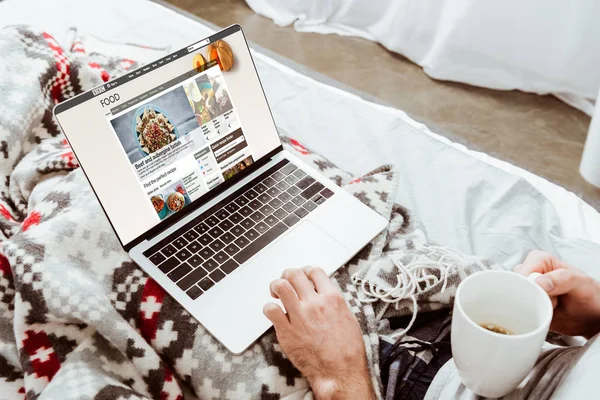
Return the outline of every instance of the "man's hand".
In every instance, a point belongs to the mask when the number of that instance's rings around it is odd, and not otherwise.
[[[308,380],[317,399],[375,399],[372,387],[362,335],[358,322],[347,306],[341,294],[321,268],[307,268],[285,270],[281,278],[272,282],[270,288],[272,297],[280,299],[287,311],[287,316],[277,304],[269,303],[264,306],[264,314],[274,325],[280,346],[291,361]]]
[[[568,265],[550,254],[539,251],[532,251],[527,257],[523,264],[518,266],[515,271],[526,276],[534,272],[544,274],[536,278],[536,283],[542,287],[550,296],[554,309],[554,313],[550,329],[571,336],[583,336],[590,338],[600,331],[600,283],[578,269]]]

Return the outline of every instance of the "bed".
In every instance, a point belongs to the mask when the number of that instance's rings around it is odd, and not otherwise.
[[[353,90],[257,46],[253,46],[257,66],[276,122],[279,128],[330,159],[343,169],[359,174],[384,163],[392,163],[402,171],[398,201],[409,207],[424,225],[430,240],[442,245],[455,247],[465,252],[486,257],[509,268],[519,263],[530,249],[538,248],[552,252],[600,277],[600,269],[594,269],[591,255],[600,243],[600,214],[574,194],[536,175],[482,153],[472,151],[433,132],[401,111],[387,106],[376,99]],[[96,51],[102,52],[105,44],[114,42],[143,44],[154,48],[156,55],[182,47],[209,34],[216,28],[184,12],[175,10],[164,4],[139,0],[124,2],[108,0],[91,12],[89,2],[70,2],[66,0],[55,0],[43,2],[7,0],[0,4],[0,25],[5,26],[16,22],[44,29],[59,41],[66,40],[68,28],[73,26],[92,43]],[[138,57],[139,61],[151,61],[152,53],[144,52]],[[127,54],[132,59],[137,54]],[[29,12],[35,6],[36,13]]]
[[[40,119],[51,105],[50,97],[38,108],[27,92],[41,93],[49,78],[60,73],[60,46],[45,34],[21,28],[7,30],[0,43],[0,53],[17,43],[0,64],[0,90],[6,91],[4,113],[0,115],[0,133],[17,144],[7,150],[5,141],[1,164],[11,175],[4,185],[17,192],[22,203],[8,205],[24,218],[17,222],[3,206],[0,215],[14,227],[0,244],[0,368],[0,393],[39,395],[62,398],[67,384],[71,398],[84,398],[87,392],[115,398],[132,390],[155,397],[176,398],[181,391],[177,379],[187,382],[200,397],[256,398],[259,392],[299,398],[308,392],[308,384],[282,355],[272,331],[241,356],[234,356],[221,347],[189,314],[136,266],[118,244],[66,142],[55,127],[52,137],[36,136],[28,142],[10,136],[13,132],[30,130],[27,120]],[[328,166],[331,178],[347,177],[345,188],[361,198],[372,192],[391,214],[389,228],[402,233],[404,245],[426,242],[487,259],[510,270],[533,248],[549,251],[600,278],[600,215],[575,195],[517,167],[451,142],[400,111],[253,45],[256,64],[285,146]],[[145,62],[199,40],[214,31],[211,25],[162,4],[138,0],[123,2],[108,0],[96,9],[91,2],[7,0],[0,3],[0,26],[22,23],[44,30],[64,44],[72,42],[74,25],[87,53],[85,65],[71,64],[81,77],[92,69],[93,52],[119,56],[119,64],[127,59]],[[367,334],[371,356],[378,354],[378,336]],[[35,76],[37,64],[50,68],[46,78]],[[386,231],[367,253],[381,245],[390,237]],[[22,71],[27,70],[43,84],[35,86]],[[392,164],[375,171],[368,179],[355,179],[384,164]],[[103,63],[111,73],[124,70]],[[333,162],[306,151],[302,144]],[[42,63],[35,55],[51,53]],[[21,115],[9,112],[15,103]],[[34,54],[24,64],[21,55]],[[363,251],[355,262],[365,262]]]

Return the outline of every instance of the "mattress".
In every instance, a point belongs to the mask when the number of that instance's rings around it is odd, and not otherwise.
[[[400,110],[381,104],[378,100],[352,90],[256,46],[252,45],[256,64],[277,126],[305,145],[327,157],[341,168],[359,175],[382,164],[392,164],[400,171],[401,189],[396,201],[408,207],[423,225],[431,241],[485,257],[511,268],[520,262],[531,249],[548,250],[600,278],[600,269],[595,263],[600,257],[600,214],[574,194],[542,178],[517,167],[482,153],[472,151],[435,133]],[[88,50],[103,52],[103,45],[109,42],[134,43],[154,47],[157,55],[183,47],[210,34],[215,29],[211,25],[158,3],[139,0],[121,1],[105,0],[99,8],[95,2],[58,0],[43,1],[21,0],[6,0],[0,3],[0,26],[22,23],[43,29],[54,36],[59,42],[65,40],[69,27],[76,27],[79,33],[87,37],[86,44]],[[124,48],[129,53],[120,55],[144,62],[150,61],[148,53],[131,54],[131,47]]]

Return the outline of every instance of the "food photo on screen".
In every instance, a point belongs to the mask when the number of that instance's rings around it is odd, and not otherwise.
[[[129,159],[132,164],[150,155],[199,128],[199,124],[189,104],[190,103],[183,88],[178,87],[136,107],[110,121],[110,122]]]

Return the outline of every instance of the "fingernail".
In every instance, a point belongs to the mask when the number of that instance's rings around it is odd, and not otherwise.
[[[536,279],[536,283],[542,287],[546,292],[550,292],[554,289],[554,285],[553,281],[549,278],[544,276],[541,276]]]

